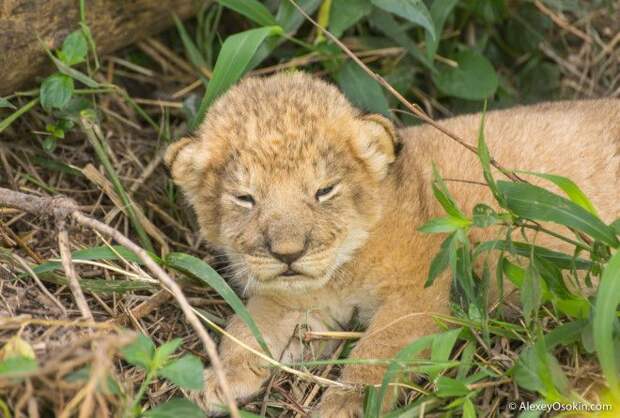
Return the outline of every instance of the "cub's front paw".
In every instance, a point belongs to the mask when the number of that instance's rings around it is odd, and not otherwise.
[[[246,364],[242,366],[229,368],[225,370],[228,386],[235,400],[242,403],[250,399],[260,391],[263,382],[265,381],[269,374],[267,370],[263,368],[250,366]],[[188,393],[188,397],[193,401],[210,416],[221,416],[227,414],[226,406],[227,402],[223,391],[213,370],[211,368],[204,370],[204,386],[202,391],[193,391]]]
[[[363,412],[364,394],[362,389],[340,389],[332,387],[325,392],[319,405],[318,412],[313,415],[317,418],[363,418]]]

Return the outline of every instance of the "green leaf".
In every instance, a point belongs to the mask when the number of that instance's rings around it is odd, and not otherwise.
[[[433,340],[431,348],[431,361],[436,362],[447,362],[453,349],[458,337],[463,329],[459,328],[456,328],[440,334],[437,334]],[[438,375],[440,371],[429,371],[428,374],[431,380],[435,379]]]
[[[439,397],[458,397],[467,395],[470,391],[466,385],[466,384],[461,381],[451,378],[444,376],[440,376],[436,382],[436,390],[434,394]]]
[[[91,88],[98,88],[102,86],[93,79],[87,75],[80,71],[70,67],[62,61],[57,58],[50,53],[48,54],[56,66],[59,72],[74,79]]]
[[[453,217],[465,220],[467,219],[454,200],[451,196],[443,179],[439,173],[434,163],[432,165],[432,189],[434,196],[438,201],[446,212]]]
[[[439,250],[431,262],[427,279],[424,285],[425,288],[431,286],[434,282],[437,277],[448,267],[449,263],[450,256],[449,255],[452,242],[455,238],[455,234],[451,234],[443,241],[441,245]]]
[[[199,407],[189,400],[181,398],[174,398],[146,412],[142,416],[145,418],[177,418],[181,417],[186,418],[205,418],[205,414]]]
[[[483,111],[481,116],[478,134],[478,155],[483,171],[483,176],[493,195],[500,205],[503,205],[502,197],[498,192],[496,183],[491,171],[491,157],[486,143],[484,130],[485,119],[487,104],[485,100]]]
[[[370,0],[377,7],[406,19],[425,28],[431,39],[437,38],[437,36],[432,18],[426,6],[422,0]]]
[[[391,14],[386,12],[383,10],[375,8],[369,16],[369,22],[371,26],[382,32],[406,50],[408,54],[417,60],[432,72],[437,72],[432,62],[419,48],[414,40],[408,35],[405,27],[398,22],[396,20]],[[411,71],[411,67],[407,70]]]
[[[43,80],[40,90],[40,100],[41,104],[45,110],[50,111],[53,109],[62,109],[68,104],[73,94],[74,88],[73,79],[65,75],[56,73]]]
[[[566,193],[570,200],[582,207],[595,216],[598,216],[596,210],[591,202],[577,185],[571,180],[565,177],[557,175],[524,171],[519,171],[521,172],[549,180]]]
[[[153,358],[154,368],[158,369],[164,366],[168,362],[169,358],[180,346],[183,341],[179,338],[174,338],[158,347]]]
[[[140,333],[133,342],[121,349],[121,353],[124,359],[129,363],[143,368],[149,371],[155,354],[155,346],[151,339]]]
[[[158,371],[158,375],[164,377],[183,389],[194,390],[201,390],[203,387],[203,366],[199,358],[193,355],[188,354],[170,363]]]
[[[204,118],[207,110],[214,100],[240,79],[247,69],[249,64],[259,47],[266,38],[283,33],[283,29],[279,26],[269,26],[238,33],[228,37],[223,44],[213,71],[213,75],[208,85],[207,90],[202,100],[196,115],[190,124],[189,128],[193,131],[198,127]]]
[[[498,78],[494,68],[487,58],[477,52],[468,49],[457,54],[455,59],[459,67],[444,66],[440,71],[433,75],[433,80],[437,86],[444,94],[455,97],[471,100],[481,100],[493,96],[498,86]]]
[[[0,108],[9,108],[15,110],[16,108],[8,99],[1,97],[0,98]]]
[[[525,274],[523,280],[523,284],[521,288],[521,302],[526,322],[528,323],[532,320],[532,315],[537,312],[541,304],[542,300],[541,278],[537,269],[531,265],[525,270]]]
[[[428,222],[418,228],[418,231],[425,233],[442,233],[451,232],[468,227],[471,223],[469,220],[457,218],[450,216],[445,217],[440,217],[432,219]]]
[[[197,47],[192,39],[187,32],[182,22],[176,14],[172,14],[178,32],[184,47],[186,53],[192,64],[198,69],[203,68],[208,68],[207,62],[205,60],[202,54]]]
[[[116,245],[111,247],[105,246],[93,247],[73,252],[71,256],[72,260],[80,261],[81,260],[118,260],[122,259],[139,264],[143,264],[141,260],[132,252],[124,247]],[[60,269],[62,269],[62,263],[53,261],[55,262],[45,262],[33,268],[34,274],[41,274]],[[157,257],[152,257],[159,263],[161,260]]]
[[[473,210],[473,215],[472,220],[474,225],[478,227],[483,228],[496,224],[499,220],[496,213],[494,209],[485,204],[477,204]]]
[[[521,242],[511,242],[500,240],[493,240],[479,244],[474,251],[474,259],[482,252],[491,250],[506,251],[516,255],[528,257],[532,254],[540,258],[551,262],[561,269],[577,269],[586,270],[591,268],[593,264],[589,261],[581,258],[578,258],[542,247]]]
[[[4,360],[0,362],[0,375],[3,379],[15,374],[29,373],[37,370],[38,366],[37,361],[33,358],[22,356],[16,357],[11,357]]]
[[[431,346],[433,339],[436,335],[427,335],[415,340],[399,351],[398,353],[390,363],[384,375],[381,387],[380,388],[376,405],[376,409],[373,416],[379,417],[382,416],[382,407],[383,401],[388,390],[388,384],[394,380],[402,366],[401,365],[421,356],[423,351]]]
[[[268,347],[258,327],[240,299],[220,275],[205,262],[193,256],[182,253],[169,253],[165,260],[165,264],[172,268],[186,272],[210,286],[228,303],[235,312],[245,323],[253,334],[260,346],[267,354],[271,355]]]
[[[529,184],[498,181],[498,189],[504,197],[507,207],[517,215],[525,218],[552,222],[576,229],[589,235],[594,238],[614,247],[620,245],[613,230],[591,213],[569,200],[536,186]]]
[[[4,119],[0,120],[0,134],[7,128],[16,120],[21,116],[26,113],[31,109],[39,102],[39,97],[32,99],[32,100]]]
[[[390,117],[389,105],[380,85],[371,77],[358,65],[355,62],[348,60],[340,69],[336,77],[339,85],[352,104],[368,112],[379,113],[384,115]]]
[[[76,30],[67,36],[64,41],[61,49],[58,53],[59,59],[67,65],[71,66],[83,62],[87,56],[88,48],[87,41],[82,31],[80,30]]]
[[[617,310],[620,303],[620,251],[617,251],[611,258],[603,271],[597,294],[596,299],[593,321],[593,333],[594,343],[601,367],[606,378],[609,387],[617,398],[620,399],[620,364],[617,363],[616,353],[618,349],[614,342],[614,327],[618,328],[618,321]]]
[[[430,10],[430,14],[435,28],[436,34],[441,34],[446,20],[459,0],[434,0]],[[432,37],[426,32],[427,55],[432,58],[435,54],[440,41],[440,36]]]
[[[257,0],[219,0],[220,4],[241,14],[258,24],[264,26],[273,26],[277,25],[276,19],[266,7]]]
[[[463,405],[463,413],[462,417],[465,418],[475,418],[477,417],[476,413],[475,408],[472,402],[469,398],[465,398]]]
[[[351,27],[361,19],[369,14],[372,9],[372,5],[369,0],[332,0],[332,3],[328,28],[331,33],[338,38],[342,35],[344,31]]]

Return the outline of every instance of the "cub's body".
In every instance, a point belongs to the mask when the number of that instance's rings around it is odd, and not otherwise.
[[[449,277],[439,277],[431,288],[423,288],[431,261],[444,237],[419,233],[416,228],[443,213],[431,192],[432,162],[446,180],[451,194],[468,215],[478,202],[493,203],[482,176],[478,157],[429,125],[395,131],[390,122],[381,117],[360,115],[332,86],[301,73],[243,82],[215,103],[197,137],[172,145],[166,156],[176,182],[182,186],[196,211],[206,238],[226,252],[236,268],[236,279],[249,297],[248,308],[274,354],[286,361],[299,361],[306,351],[293,334],[299,324],[317,330],[345,329],[355,313],[367,329],[349,356],[362,359],[389,359],[414,339],[438,331],[432,314],[449,314]],[[492,156],[505,167],[564,175],[574,180],[588,195],[608,223],[620,215],[620,100],[549,103],[487,113],[485,120],[485,133]],[[363,384],[381,383],[384,367],[351,365],[343,368],[341,381],[350,385],[349,389],[329,388],[318,409],[322,418],[362,416]],[[240,400],[255,395],[269,374],[264,361],[224,337],[220,349],[232,390]],[[481,115],[469,115],[441,121],[443,126],[474,144],[478,134]],[[206,390],[193,396],[207,411],[217,411],[217,405],[224,403],[213,374],[205,372]],[[233,317],[227,331],[251,346],[259,348],[251,333],[239,318]],[[490,232],[473,231],[473,240],[489,238]]]

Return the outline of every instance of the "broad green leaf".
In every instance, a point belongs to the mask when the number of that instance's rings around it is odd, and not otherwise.
[[[432,285],[437,277],[448,267],[450,258],[449,254],[452,241],[455,237],[455,234],[451,234],[443,241],[441,245],[439,250],[431,262],[427,279],[423,287],[428,287]]]
[[[613,247],[620,245],[613,230],[595,216],[580,206],[564,198],[539,187],[529,184],[497,181],[499,192],[503,195],[508,208],[517,215],[525,218],[552,222],[573,228],[584,233]]]
[[[432,18],[428,9],[422,0],[370,0],[377,7],[406,19],[425,28],[431,39],[437,38],[437,36]]]
[[[458,65],[457,67],[443,66],[442,69],[433,75],[433,80],[437,86],[444,94],[455,97],[471,100],[482,100],[490,97],[494,95],[498,86],[498,78],[494,68],[487,58],[475,51],[468,49],[457,54],[455,60]]]
[[[16,108],[8,99],[1,97],[0,98],[0,108],[5,108],[16,109]]]
[[[497,214],[494,209],[485,204],[477,204],[473,210],[473,215],[472,219],[473,225],[478,227],[483,228],[496,224],[499,220]]]
[[[521,172],[543,178],[552,182],[563,191],[564,191],[569,198],[575,203],[582,207],[595,216],[598,216],[596,210],[590,201],[578,186],[571,180],[565,177],[557,175],[524,171],[519,171]]]
[[[143,368],[149,371],[155,354],[155,346],[151,339],[140,333],[133,342],[121,349],[122,357],[129,363]]]
[[[620,218],[618,219],[617,219],[610,224],[610,227],[615,231],[616,235],[620,236]],[[1,129],[0,131],[1,133]]]
[[[431,37],[428,32],[425,31],[427,48],[427,55],[432,59],[436,53],[440,40],[440,35],[442,34],[444,25],[447,18],[450,14],[455,6],[458,2],[458,0],[434,0],[431,7],[430,12],[437,36]]]
[[[284,30],[279,26],[269,26],[238,33],[228,37],[222,46],[213,71],[213,75],[208,85],[207,90],[202,100],[198,110],[196,116],[190,125],[190,130],[195,130],[203,120],[207,110],[214,100],[222,94],[242,77],[258,48],[267,37],[281,34]]]
[[[336,77],[339,85],[345,94],[354,105],[368,112],[379,113],[384,115],[390,117],[389,105],[380,85],[371,77],[358,65],[355,62],[348,60],[341,68]]]
[[[220,4],[241,14],[258,24],[264,26],[274,26],[278,24],[275,18],[267,8],[263,4],[256,0],[219,0]]]
[[[193,355],[189,354],[171,362],[157,372],[159,376],[164,377],[183,389],[194,390],[201,390],[203,387],[203,366],[199,358]]]
[[[61,50],[57,52],[59,59],[67,65],[71,66],[82,62],[85,60],[88,50],[87,40],[81,30],[76,30],[67,36],[64,41]]]
[[[0,377],[5,380],[13,375],[33,372],[37,370],[38,366],[37,362],[34,358],[20,356],[22,357],[14,357],[8,358],[0,362]]]
[[[44,80],[40,89],[40,100],[41,104],[45,110],[50,111],[53,109],[62,109],[68,104],[73,94],[74,88],[74,84],[73,79],[63,74],[55,73]]]
[[[436,382],[436,390],[434,394],[439,397],[458,397],[467,395],[471,391],[467,388],[466,384],[461,381],[451,378],[444,376],[440,376]]]
[[[166,342],[156,349],[154,356],[154,368],[159,368],[163,366],[168,362],[169,358],[180,346],[183,341],[179,338],[175,338]]]
[[[145,418],[205,418],[205,413],[195,404],[187,399],[179,398],[175,398],[157,406],[154,408],[146,412],[142,416]]]
[[[456,218],[451,216],[446,217],[440,217],[432,219],[428,222],[418,228],[418,231],[425,233],[444,233],[451,232],[468,227],[472,223],[465,219]]]
[[[235,312],[245,323],[253,334],[260,346],[267,354],[271,355],[268,347],[258,327],[240,299],[219,274],[203,261],[193,256],[182,253],[169,253],[165,260],[165,264],[172,268],[186,272],[205,283],[215,290],[231,307]]]
[[[617,363],[616,353],[618,349],[614,342],[614,328],[618,329],[618,321],[617,310],[620,303],[620,251],[617,251],[611,258],[603,271],[597,294],[596,299],[593,321],[593,333],[594,343],[601,367],[606,378],[609,387],[616,398],[620,399],[620,364]]]
[[[371,12],[372,6],[370,0],[332,0],[329,23],[328,28],[331,33],[338,38],[343,34],[343,32],[356,23]]]

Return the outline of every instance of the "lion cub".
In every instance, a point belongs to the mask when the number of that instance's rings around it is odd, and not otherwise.
[[[165,157],[174,179],[194,208],[205,239],[225,252],[234,271],[234,279],[248,299],[247,306],[269,346],[272,355],[284,361],[301,361],[305,349],[293,335],[299,325],[320,331],[343,329],[355,313],[368,328],[349,356],[358,359],[388,359],[417,337],[438,331],[432,315],[449,313],[449,277],[440,277],[431,288],[423,288],[430,261],[444,237],[419,233],[416,228],[441,212],[430,191],[432,161],[444,177],[483,181],[477,157],[429,126],[420,126],[397,131],[388,118],[360,113],[334,86],[301,72],[244,80],[214,102],[195,138],[186,138],[170,146]],[[568,175],[584,189],[608,221],[618,216],[620,111],[619,100],[550,103],[487,113],[485,131],[493,157],[509,167]],[[385,369],[381,366],[345,365],[340,379],[358,389],[328,388],[317,410],[322,418],[362,416],[363,385],[380,383]],[[224,337],[219,350],[234,397],[245,401],[257,394],[270,374],[266,362]],[[454,182],[448,188],[466,212],[480,201],[492,202],[485,186]],[[205,390],[192,396],[209,413],[221,412],[222,394],[210,369],[205,371]],[[472,141],[476,138],[481,115],[469,115],[442,121],[445,127]],[[233,316],[226,330],[249,345],[261,349],[241,319]]]

